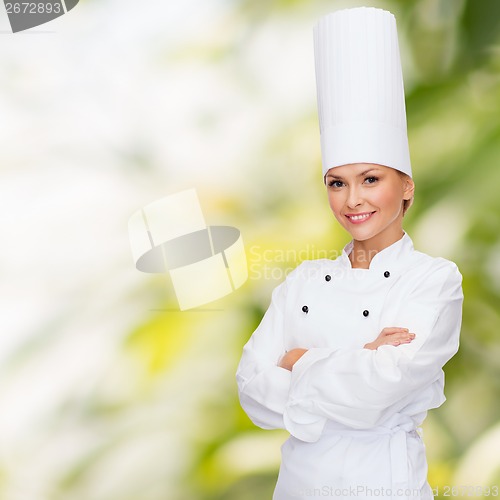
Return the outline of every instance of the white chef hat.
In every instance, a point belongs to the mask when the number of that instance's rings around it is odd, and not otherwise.
[[[408,142],[403,80],[395,16],[386,10],[369,7],[359,7],[336,11],[321,18],[314,27],[314,43],[317,95],[321,142],[323,179],[329,168],[354,163],[373,163],[387,166],[401,171],[412,177]]]

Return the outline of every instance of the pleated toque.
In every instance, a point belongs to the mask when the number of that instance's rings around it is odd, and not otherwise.
[[[394,168],[412,176],[408,140],[403,79],[395,16],[388,11],[370,7],[359,7],[336,11],[321,18],[314,27],[314,47],[318,111],[320,128],[323,178],[330,168],[353,163],[374,163]]]

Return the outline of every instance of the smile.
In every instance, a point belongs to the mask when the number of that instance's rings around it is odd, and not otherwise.
[[[375,212],[367,212],[367,213],[355,215],[350,215],[352,216],[346,215],[346,216],[351,223],[358,224],[364,222],[370,218]]]

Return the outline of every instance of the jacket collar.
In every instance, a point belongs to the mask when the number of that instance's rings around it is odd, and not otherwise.
[[[407,233],[403,230],[404,234],[402,238],[383,249],[374,255],[370,263],[369,270],[380,270],[388,268],[393,268],[397,261],[401,261],[414,251],[413,241]],[[353,248],[353,239],[350,242],[346,244],[339,257],[341,265],[355,271],[366,271],[369,269],[353,268],[350,260],[348,256],[351,252]]]

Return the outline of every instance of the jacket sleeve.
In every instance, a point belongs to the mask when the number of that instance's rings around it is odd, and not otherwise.
[[[242,355],[237,369],[236,376],[240,404],[254,424],[264,429],[284,429],[283,416],[285,405],[288,399],[291,377],[290,371],[278,366],[281,356],[285,353],[284,334],[284,313],[289,282],[293,275],[297,272],[297,268],[288,274],[285,280],[273,290],[270,305],[259,325],[243,348]]]
[[[433,269],[407,296],[403,297],[391,318],[394,322],[384,326],[403,326],[417,335],[411,343],[397,346],[384,345],[375,350],[363,349],[311,348],[293,366],[288,400],[285,405],[284,420],[286,429],[299,439],[312,442],[318,439],[327,420],[331,419],[355,429],[369,428],[380,424],[384,419],[405,407],[414,392],[429,386],[441,378],[443,366],[458,350],[462,316],[463,293],[462,288],[462,276],[454,262],[442,259],[445,263]]]

